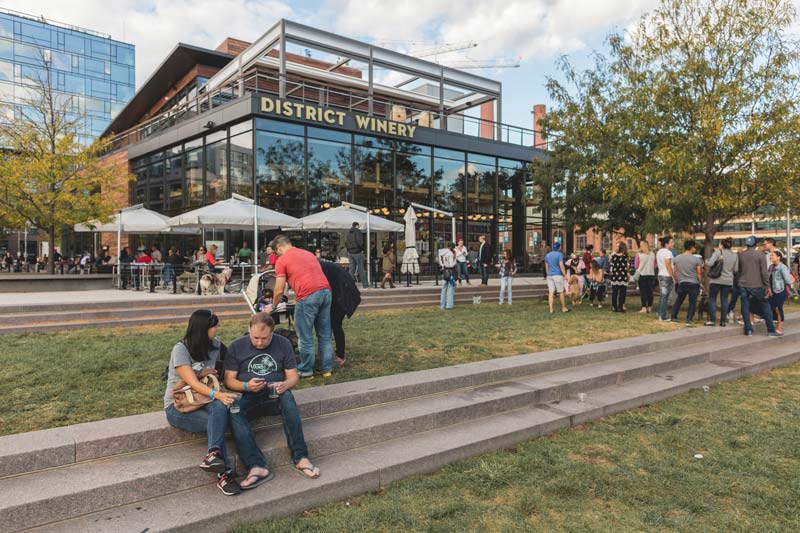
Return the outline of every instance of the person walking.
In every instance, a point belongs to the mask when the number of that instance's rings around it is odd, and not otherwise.
[[[499,270],[500,282],[499,304],[503,306],[504,300],[504,295],[507,289],[508,295],[508,305],[512,305],[512,291],[513,279],[517,271],[516,263],[513,259],[509,250],[503,250],[502,260],[497,266]]]
[[[448,247],[439,251],[439,262],[442,269],[442,279],[443,283],[440,298],[440,309],[453,309],[454,305],[454,294],[456,278],[456,272],[455,243],[449,243]]]
[[[293,246],[289,238],[280,234],[270,243],[278,256],[275,268],[276,277],[273,300],[273,309],[277,308],[284,294],[284,290],[287,282],[296,294],[295,322],[301,359],[298,369],[300,378],[313,378],[315,355],[314,334],[315,330],[320,354],[320,365],[324,377],[332,376],[333,352],[331,333],[330,308],[332,299],[331,288],[316,257],[310,252]]]
[[[621,240],[617,247],[617,251],[610,257],[610,267],[609,278],[612,288],[612,308],[614,312],[626,312],[625,303],[630,274],[629,273],[629,261],[627,245]]]
[[[661,247],[656,255],[656,261],[658,272],[658,278],[660,297],[658,312],[658,321],[669,321],[667,314],[670,294],[672,293],[674,286],[673,255],[674,242],[673,238],[669,236],[665,236],[660,239]]]
[[[776,333],[782,334],[782,327],[785,320],[785,316],[783,307],[791,288],[792,281],[789,269],[783,262],[783,255],[781,251],[774,248],[770,255],[771,264],[769,270],[770,274],[771,292],[769,299],[769,304],[775,318],[776,323]]]
[[[345,246],[349,255],[349,270],[351,275],[355,278],[360,280],[364,289],[370,288],[368,282],[365,272],[364,237],[359,228],[359,222],[353,222],[345,241]]]
[[[397,259],[393,240],[389,239],[382,251],[382,269],[384,276],[380,286],[383,290],[388,281],[390,288],[395,288],[393,281],[393,272],[395,271]]]
[[[545,269],[547,277],[549,311],[551,315],[554,313],[554,302],[556,292],[559,296],[562,310],[564,314],[570,311],[566,305],[565,285],[566,277],[566,270],[564,264],[563,256],[560,251],[561,243],[556,241],[552,246],[552,251],[545,256]]]
[[[705,325],[712,326],[716,325],[717,296],[720,296],[721,307],[720,326],[725,328],[728,318],[730,297],[734,282],[734,277],[739,271],[738,256],[731,250],[732,244],[732,238],[721,239],[719,246],[705,262],[705,266],[708,270],[709,284],[708,306],[709,312],[709,318]]]
[[[635,271],[634,276],[638,282],[642,307],[639,313],[648,313],[652,312],[654,296],[653,296],[655,280],[655,254],[651,251],[648,241],[642,240],[639,245],[639,250],[635,257]]]
[[[489,267],[492,261],[493,253],[491,243],[488,242],[485,235],[481,235],[479,237],[480,247],[479,245],[478,259],[482,285],[488,285],[489,271]]]
[[[768,270],[762,253],[756,249],[756,237],[751,235],[745,240],[746,250],[739,253],[739,282],[742,318],[744,323],[744,335],[753,336],[753,326],[750,313],[752,304],[757,306],[761,312],[767,328],[768,336],[780,336],[774,325],[772,312],[768,300],[772,293]]]
[[[343,327],[343,321],[345,317],[350,318],[355,312],[361,301],[361,297],[355,281],[348,271],[331,261],[318,259],[324,274],[331,288],[332,300],[330,312],[332,333],[335,341],[335,349],[334,362],[343,367],[346,361],[346,339]]]
[[[597,308],[603,308],[602,304],[606,297],[605,274],[597,260],[592,260],[587,279],[589,283],[590,293],[589,298],[591,307],[594,307],[594,302],[597,298]]]
[[[684,243],[684,252],[673,259],[677,298],[673,306],[671,316],[671,322],[676,322],[679,310],[685,298],[689,296],[689,305],[685,322],[687,326],[692,324],[702,281],[703,260],[696,255],[696,242],[692,239],[687,239]]]
[[[462,279],[469,285],[470,283],[468,269],[468,257],[469,251],[464,244],[463,239],[460,239],[455,249],[457,266],[458,282],[460,286]]]

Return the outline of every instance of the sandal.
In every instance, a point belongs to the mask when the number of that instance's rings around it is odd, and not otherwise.
[[[294,467],[297,472],[302,476],[307,478],[314,479],[319,478],[320,474],[319,470],[312,462],[311,465],[304,467],[300,467],[296,465]]]
[[[252,478],[256,479],[254,482],[246,486],[241,484],[239,485],[242,490],[249,490],[255,488],[260,485],[273,479],[275,475],[270,471],[265,475],[249,474],[241,481],[244,482]]]

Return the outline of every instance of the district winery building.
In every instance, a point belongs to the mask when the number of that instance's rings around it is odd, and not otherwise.
[[[259,204],[299,218],[347,201],[367,207],[374,213],[400,222],[411,202],[454,213],[458,235],[474,248],[481,233],[525,263],[544,235],[552,235],[551,221],[539,211],[529,172],[530,161],[543,156],[533,130],[504,125],[501,116],[501,83],[486,78],[291,22],[283,19],[252,44],[228,38],[215,51],[179,43],[111,123],[104,134],[114,138],[108,161],[127,160],[135,181],[117,186],[120,205],[141,204],[170,216],[238,194],[256,199]],[[419,210],[417,239],[423,263],[451,237],[451,220],[436,212]],[[338,253],[343,244],[335,233],[299,232],[293,235],[302,246],[323,248],[325,254]],[[245,232],[218,231],[214,238],[225,242],[226,255],[252,237]],[[200,244],[200,237],[158,236],[162,244],[179,244],[186,250]]]

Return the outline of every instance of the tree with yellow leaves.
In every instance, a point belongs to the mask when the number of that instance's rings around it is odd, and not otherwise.
[[[0,125],[0,219],[5,227],[21,227],[27,224],[39,228],[53,245],[60,234],[61,228],[92,219],[105,219],[119,206],[114,206],[108,195],[100,194],[114,183],[128,182],[131,178],[126,165],[111,166],[101,163],[101,155],[108,149],[108,140],[98,140],[87,146],[80,141],[86,118],[81,113],[75,96],[54,90],[51,78],[54,74],[43,54],[38,79],[26,79],[27,96],[20,105],[6,113]],[[52,274],[54,270],[52,250],[48,258],[48,272]]]

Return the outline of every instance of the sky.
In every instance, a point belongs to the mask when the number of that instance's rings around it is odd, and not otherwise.
[[[657,5],[657,0],[459,0],[300,0],[69,0],[5,0],[1,7],[95,30],[136,45],[136,83],[138,88],[172,49],[179,42],[213,49],[228,36],[250,41],[256,39],[278,20],[284,18],[343,35],[403,51],[431,47],[433,43],[473,41],[479,43],[462,58],[456,53],[441,58],[468,59],[520,58],[520,68],[470,70],[477,74],[500,81],[503,85],[503,122],[532,129],[532,106],[539,103],[551,104],[544,85],[548,77],[561,78],[555,61],[565,54],[577,67],[588,66],[591,52],[604,49],[605,38],[610,32],[623,30],[635,23],[642,14]]]

